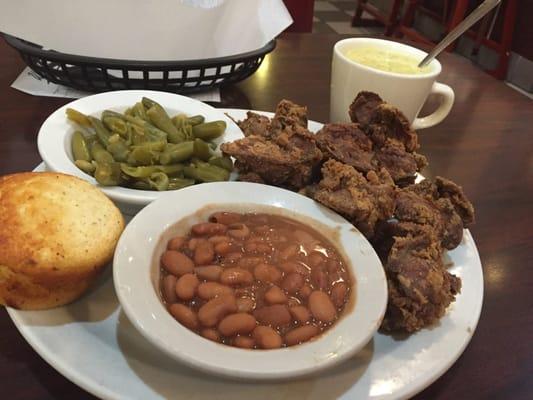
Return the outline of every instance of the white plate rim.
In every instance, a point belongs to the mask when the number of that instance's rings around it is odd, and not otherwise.
[[[446,350],[446,361],[440,364],[438,368],[433,370],[429,373],[395,391],[376,395],[381,400],[393,400],[409,398],[420,392],[432,384],[448,370],[462,354],[472,338],[478,323],[482,308],[483,300],[483,274],[481,262],[477,248],[470,231],[466,229],[460,247],[464,246],[471,254],[471,263],[468,267],[471,273],[475,274],[475,280],[468,281],[468,285],[463,285],[463,292],[466,286],[475,294],[474,301],[471,306],[468,330],[461,338],[461,343],[452,350]],[[38,336],[33,331],[30,326],[24,325],[23,312],[7,307],[8,314],[23,337],[42,358],[64,376],[91,394],[104,399],[115,400],[124,398],[121,394],[99,384],[98,380],[93,377],[83,376],[54,359],[54,355],[45,345],[41,344]],[[272,117],[273,113],[252,110],[236,109],[218,109],[237,119],[244,117],[247,111],[252,111]],[[323,124],[313,121],[309,121],[309,126],[311,130],[319,129]],[[42,162],[34,171],[44,170],[45,166]],[[385,336],[378,333],[376,336]]]

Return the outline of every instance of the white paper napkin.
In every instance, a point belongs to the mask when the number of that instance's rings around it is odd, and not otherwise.
[[[67,0],[0,0],[0,31],[4,32],[50,49],[70,54],[119,59],[142,60],[175,60],[202,59],[232,55],[255,50],[262,47],[291,24],[292,20],[282,0],[111,0],[107,1]]]

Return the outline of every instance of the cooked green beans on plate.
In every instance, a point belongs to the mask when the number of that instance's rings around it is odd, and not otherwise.
[[[72,153],[75,165],[81,170],[94,177],[99,184],[107,186],[121,186],[144,190],[155,190],[159,191],[179,189],[196,183],[228,180],[233,167],[232,159],[216,151],[217,145],[212,141],[223,135],[227,124],[223,121],[206,122],[202,115],[188,116],[182,113],[171,117],[161,105],[150,99],[143,97],[141,101],[121,113],[110,110],[103,111],[100,118],[84,114],[76,110],[68,108],[66,112],[68,119],[77,125],[77,129],[72,136]]]

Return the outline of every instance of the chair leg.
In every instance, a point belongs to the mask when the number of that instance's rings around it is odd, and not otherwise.
[[[409,27],[412,27],[414,20],[416,10],[419,4],[419,0],[409,0],[409,3],[402,21],[402,25]]]
[[[469,1],[467,0],[456,0],[454,9],[453,10],[452,15],[447,27],[447,32],[449,32],[455,28],[465,17]],[[455,41],[447,47],[445,50],[451,52],[455,50],[458,41]]]
[[[402,0],[394,0],[389,16],[386,26],[385,32],[385,36],[392,36],[396,28],[399,18],[398,18],[402,3]]]
[[[358,0],[357,3],[354,15],[351,22],[352,26],[360,25],[361,23],[361,19],[363,11],[363,5],[368,2],[366,1],[368,0]]]
[[[481,47],[483,43],[483,39],[486,37],[489,32],[490,25],[492,20],[497,16],[494,10],[492,10],[484,17],[483,17],[480,23],[480,26],[476,34],[471,54],[473,56],[477,56]]]
[[[488,72],[499,80],[505,79],[507,72],[510,55],[510,51],[517,13],[517,0],[508,0],[505,5],[504,22],[503,32],[502,34],[500,52],[499,50],[500,57],[498,65],[496,69]]]
[[[407,7],[406,5],[406,10],[403,16],[392,32],[392,36],[395,37],[402,38],[404,35],[403,28],[407,28],[412,26],[414,19],[415,12],[418,5],[418,0],[409,0]]]

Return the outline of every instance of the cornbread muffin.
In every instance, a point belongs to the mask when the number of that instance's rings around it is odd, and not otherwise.
[[[92,284],[112,258],[116,244],[124,228],[124,220],[119,210],[101,191],[79,178],[59,173],[40,172],[36,173],[21,173],[0,177],[0,303],[14,308],[30,310],[45,309],[67,304],[79,298]]]

